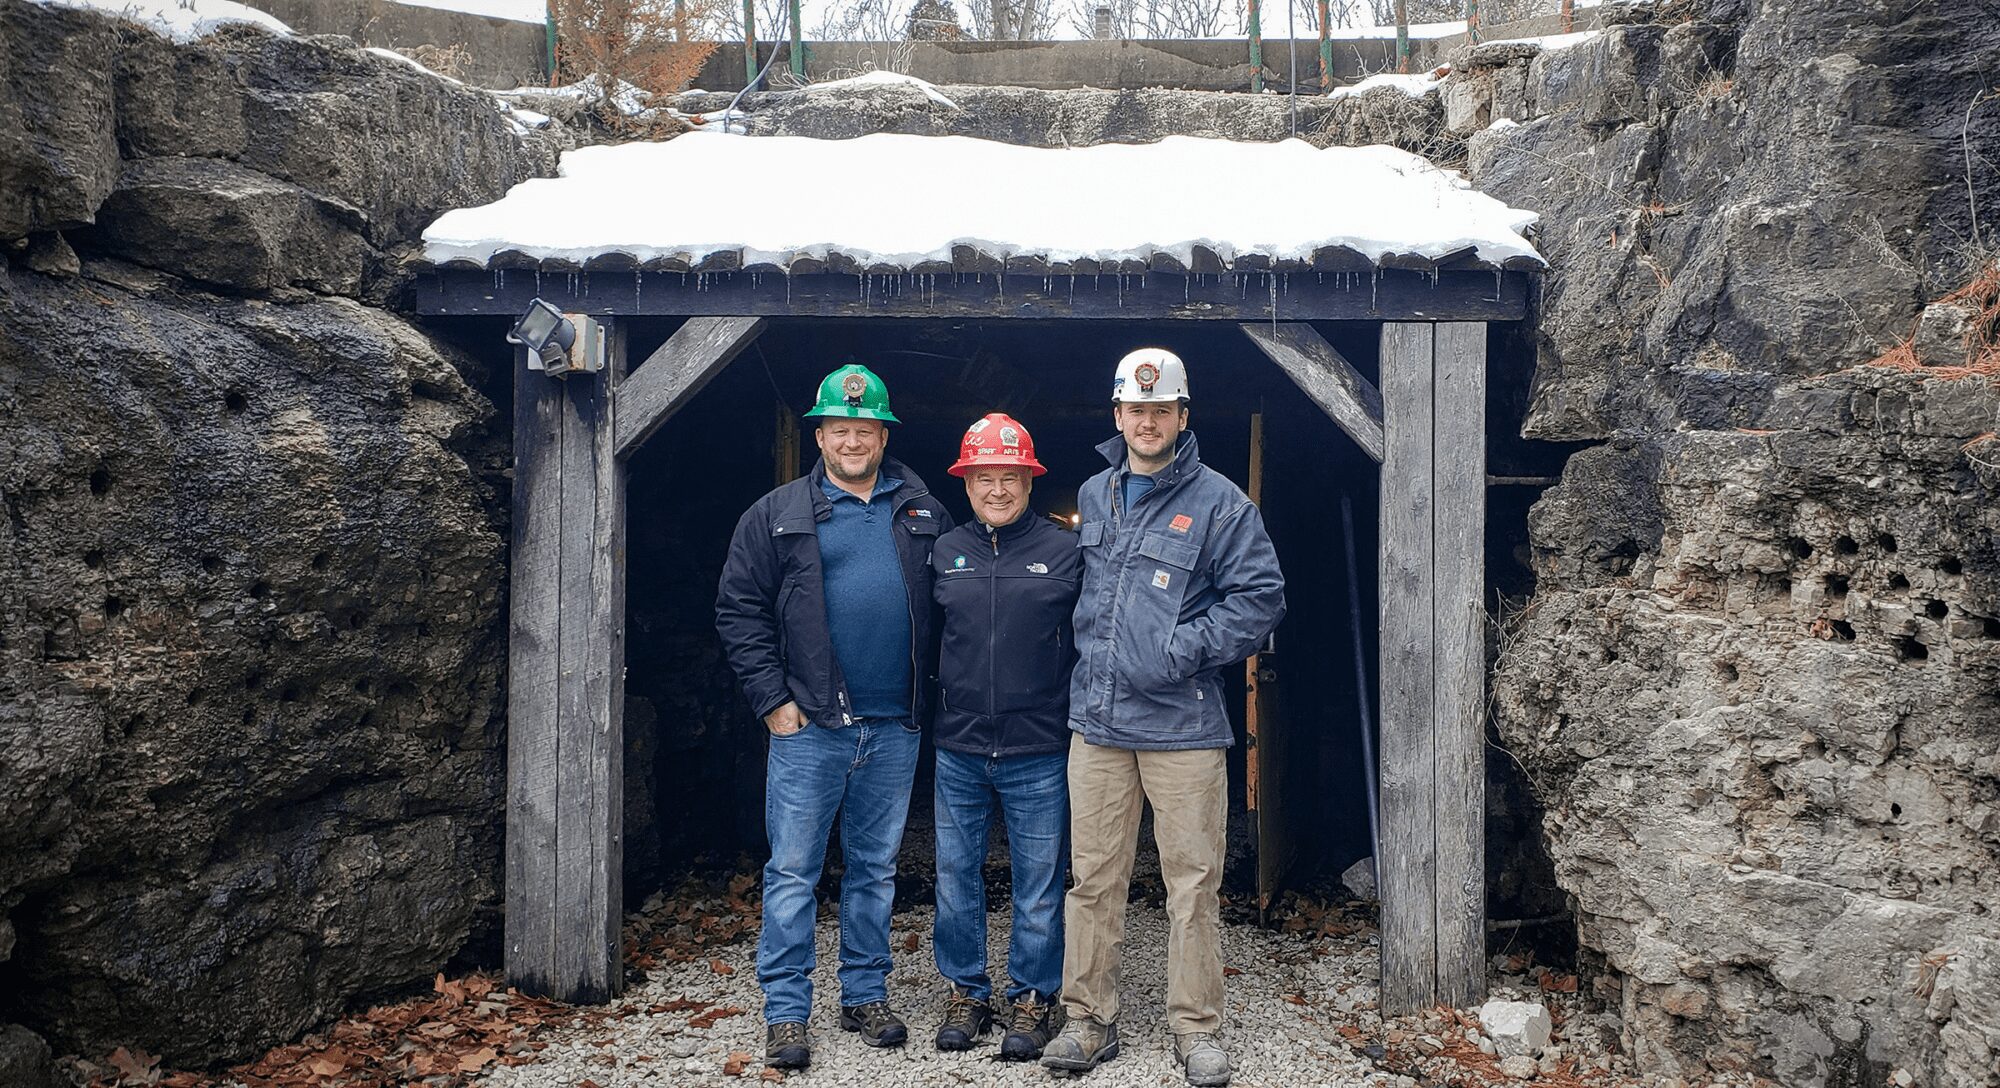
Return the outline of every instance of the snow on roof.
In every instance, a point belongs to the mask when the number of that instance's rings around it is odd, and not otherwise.
[[[177,42],[188,42],[206,35],[225,25],[243,23],[258,25],[273,33],[290,35],[290,27],[276,17],[231,0],[30,0],[44,5],[94,10],[133,21]]]
[[[742,267],[792,268],[799,259],[876,270],[933,270],[964,265],[962,246],[991,261],[1037,258],[1056,270],[1167,256],[1192,269],[1204,264],[1308,261],[1319,251],[1345,247],[1378,264],[1391,255],[1406,260],[1470,259],[1492,266],[1544,263],[1521,233],[1537,217],[1473,190],[1460,175],[1387,146],[1317,149],[1302,140],[1254,143],[1176,136],[1153,143],[1048,149],[957,137],[875,134],[847,140],[735,136],[699,129],[667,142],[586,147],[564,154],[558,178],[526,180],[493,204],[447,212],[424,231],[425,257],[436,264],[585,263],[606,258],[685,270],[721,253],[737,255]]]

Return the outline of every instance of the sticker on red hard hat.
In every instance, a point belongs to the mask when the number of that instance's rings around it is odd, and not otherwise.
[[[999,433],[1000,443],[1006,447],[1018,447],[1020,443],[1020,432],[1012,426],[1003,426]]]

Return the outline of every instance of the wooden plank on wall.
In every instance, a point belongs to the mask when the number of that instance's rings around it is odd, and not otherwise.
[[[1435,561],[1433,606],[1436,660],[1432,700],[1435,725],[1437,962],[1439,1000],[1458,1008],[1478,1004],[1485,994],[1484,744],[1485,724],[1484,566],[1486,327],[1480,323],[1440,323],[1435,327],[1434,488]]]
[[[1382,329],[1381,364],[1385,446],[1380,495],[1380,855],[1377,859],[1381,908],[1382,971],[1380,1005],[1385,1017],[1427,1007],[1436,1002],[1433,697],[1433,445],[1432,440],[1433,326],[1419,323],[1388,323]]]
[[[559,675],[558,668],[561,592],[562,445],[565,419],[562,388],[540,372],[528,370],[526,348],[516,350],[514,428],[515,473],[512,507],[508,696],[508,802],[506,822],[505,969],[509,981],[528,991],[548,994],[555,976],[555,929],[559,922],[556,864]]]
[[[1303,322],[1241,323],[1240,328],[1286,375],[1378,464],[1383,460],[1382,393],[1310,325]]]
[[[607,331],[610,364],[604,372],[555,379],[517,363],[516,553],[509,713],[508,980],[524,990],[576,1003],[601,1003],[621,991],[624,548],[624,473],[615,449],[613,390],[623,370],[625,331],[614,324]]]
[[[628,456],[755,339],[767,321],[763,317],[692,317],[619,386],[615,449],[619,456]]]

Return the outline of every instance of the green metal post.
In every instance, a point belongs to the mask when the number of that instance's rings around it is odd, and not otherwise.
[[[758,66],[756,48],[754,0],[743,0],[744,41],[746,88],[754,89]]]
[[[1397,23],[1396,51],[1398,60],[1398,73],[1409,73],[1410,50],[1408,32],[1407,0],[1396,0],[1395,8]]]
[[[545,37],[548,73],[548,86],[555,86],[559,80],[558,57],[558,32],[553,0],[545,5]]]
[[[1251,88],[1253,93],[1260,93],[1263,89],[1262,68],[1262,43],[1260,21],[1260,0],[1248,0],[1248,9],[1247,30],[1249,38],[1250,60],[1252,68]]]
[[[1329,26],[1329,0],[1317,0],[1317,13],[1319,29],[1319,43],[1320,77],[1322,93],[1330,93],[1333,86],[1333,65]]]
[[[803,82],[805,75],[805,59],[802,40],[801,13],[801,0],[790,0],[789,16],[790,30],[790,40],[789,63],[792,76]]]

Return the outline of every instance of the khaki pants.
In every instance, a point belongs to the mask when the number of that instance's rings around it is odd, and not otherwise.
[[[1063,1002],[1069,1017],[1087,1016],[1107,1024],[1117,1019],[1126,908],[1143,802],[1151,801],[1170,924],[1167,965],[1169,1028],[1176,1034],[1219,1030],[1223,995],[1218,896],[1224,862],[1227,782],[1224,749],[1138,751],[1090,745],[1073,733],[1068,762],[1074,883],[1066,899]]]

